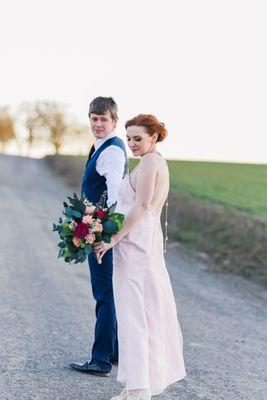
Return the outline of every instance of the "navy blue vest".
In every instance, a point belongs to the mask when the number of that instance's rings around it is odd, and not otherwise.
[[[82,187],[81,192],[86,194],[87,199],[91,202],[95,204],[99,201],[101,195],[107,188],[106,182],[106,178],[98,173],[96,169],[96,162],[100,154],[104,150],[109,146],[114,145],[119,147],[123,150],[125,155],[125,159],[124,176],[128,173],[128,160],[126,151],[125,146],[122,140],[116,136],[105,141],[100,147],[92,156],[85,168],[82,181]]]

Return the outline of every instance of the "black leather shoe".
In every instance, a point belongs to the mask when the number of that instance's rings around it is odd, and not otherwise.
[[[109,362],[114,365],[117,366],[118,366],[118,359],[116,359],[110,358]]]
[[[87,361],[83,364],[72,363],[68,365],[74,370],[85,373],[99,376],[103,377],[107,377],[110,376],[110,371],[109,371],[104,368],[99,366],[96,362],[92,361],[91,362]]]

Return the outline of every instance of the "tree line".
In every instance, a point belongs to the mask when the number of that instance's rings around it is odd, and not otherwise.
[[[37,101],[33,102],[25,102],[20,105],[15,114],[11,112],[10,106],[0,106],[0,150],[4,153],[8,144],[12,141],[16,141],[18,147],[20,147],[22,138],[26,141],[29,154],[32,147],[45,143],[53,146],[55,154],[60,154],[63,145],[74,140],[81,140],[89,142],[89,128],[75,119],[68,111],[66,106],[57,102],[45,101]]]

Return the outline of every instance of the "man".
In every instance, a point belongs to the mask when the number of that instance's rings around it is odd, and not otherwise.
[[[95,137],[95,141],[90,151],[83,176],[82,185],[82,192],[86,194],[87,199],[95,204],[98,202],[102,193],[107,189],[107,207],[111,206],[117,199],[119,185],[124,177],[128,172],[128,161],[125,146],[122,140],[116,136],[115,131],[118,119],[117,113],[118,109],[114,100],[110,97],[97,97],[91,103],[89,107],[89,118],[92,132]],[[70,366],[74,369],[78,371],[100,376],[109,376],[113,364],[117,364],[118,358],[117,324],[116,319],[112,283],[112,273],[113,269],[112,254],[112,249],[106,252],[102,260],[102,264],[98,264],[94,253],[89,254],[88,259],[90,271],[93,296],[96,301],[96,315],[95,338],[92,350],[92,356],[90,361],[87,361],[83,364],[71,363]]]

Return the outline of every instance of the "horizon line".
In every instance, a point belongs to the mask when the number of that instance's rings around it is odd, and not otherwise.
[[[162,156],[168,161],[172,161],[191,162],[215,163],[232,164],[259,165],[263,166],[266,165],[267,167],[267,160],[266,162],[260,161],[250,161],[246,160],[242,161],[229,160],[211,159],[202,159],[188,158],[170,157],[166,157]],[[20,154],[8,153],[10,154],[4,153],[0,153],[1,156],[21,157],[28,158],[36,159],[40,159],[44,158],[48,156],[56,156],[56,154],[47,154],[39,156],[32,156]],[[58,154],[58,156],[81,157],[85,157],[88,155],[86,154],[66,154],[62,153],[64,154]],[[140,157],[135,157],[129,156],[129,159],[138,160],[139,158]]]

